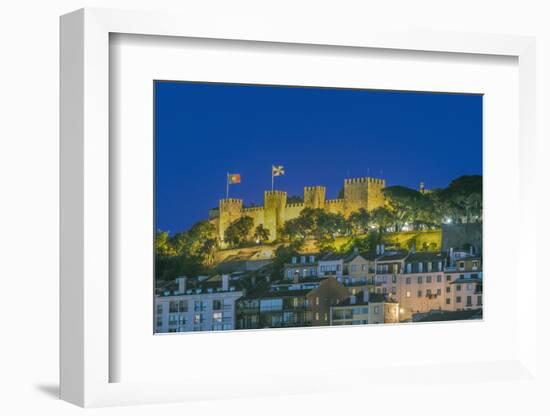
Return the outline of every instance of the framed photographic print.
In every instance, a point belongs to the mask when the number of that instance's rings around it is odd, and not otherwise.
[[[527,243],[535,239],[535,218],[527,214],[532,195],[534,91],[534,42],[531,38],[474,34],[329,30],[317,25],[305,34],[299,26],[279,27],[250,20],[209,22],[169,14],[86,9],[61,17],[61,242],[61,398],[85,407],[278,394],[326,393],[364,388],[381,396],[436,384],[533,380],[536,323],[528,317],[535,303],[536,271]],[[509,254],[509,240],[518,241],[514,257]],[[509,228],[511,217],[522,226]]]
[[[155,333],[161,333],[481,319],[483,306],[482,225],[482,95],[263,85],[154,81],[155,120],[156,232],[155,253]]]

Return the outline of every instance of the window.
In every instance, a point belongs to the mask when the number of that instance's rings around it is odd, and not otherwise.
[[[481,306],[482,304],[482,295],[478,295],[477,298],[477,306]]]
[[[461,284],[457,284],[456,287],[456,291],[461,291]]]
[[[473,291],[473,285],[472,283],[468,283],[467,286],[467,290],[471,291],[472,289]]]
[[[426,283],[432,283],[432,276],[427,276],[426,279]]]
[[[451,301],[451,299],[450,298],[446,298],[446,304],[449,305],[450,305]]]
[[[475,259],[472,263],[472,268],[475,270],[477,270],[478,266],[478,261],[476,260]]]
[[[202,314],[198,313],[200,314],[195,314],[194,317],[194,322],[195,324],[199,324],[203,322],[203,318]]]
[[[437,275],[436,279],[437,283],[441,283],[442,281],[442,277],[441,275]]]
[[[158,315],[160,316],[157,316],[156,323],[157,327],[161,327],[163,323],[163,321],[162,316]]]
[[[397,276],[395,275],[393,276],[392,277],[392,283],[396,283],[397,281]]]
[[[397,291],[396,286],[392,286],[391,293],[394,295],[396,295]]]
[[[451,281],[451,275],[447,275],[446,277],[446,281],[448,282]]]
[[[223,304],[222,300],[213,300],[213,310],[218,310],[222,309],[223,305]]]
[[[469,276],[473,279],[477,279],[479,278],[479,274],[477,273],[473,273]]]
[[[298,303],[299,299],[296,297],[294,298],[293,299],[293,307],[296,308],[298,307]]]
[[[387,288],[385,287],[382,288],[382,293],[385,294],[387,293]]]
[[[188,306],[187,301],[179,301],[179,312],[187,312],[188,310]]]
[[[450,293],[451,292],[451,288],[452,287],[448,286],[446,288],[446,293]]]
[[[466,301],[466,306],[472,306],[472,298],[471,296],[467,296]]]
[[[315,256],[311,255],[310,254],[309,259],[310,263],[314,263],[315,261]]]
[[[358,266],[354,264],[352,265],[351,266],[351,270],[352,272],[356,272],[357,267]]]
[[[215,312],[214,314],[213,312],[212,319],[213,323],[221,323],[223,318],[223,316],[221,312]]]
[[[170,313],[174,313],[178,312],[179,303],[176,301],[170,301],[169,306],[169,311]]]
[[[319,318],[319,314],[317,311],[315,314],[315,320],[317,320],[318,322]]]
[[[156,312],[157,310],[157,315],[162,315],[163,310],[163,306],[162,304],[158,304],[157,307]]]
[[[432,292],[431,293],[431,289],[427,289],[426,294],[427,296],[431,296]]]
[[[315,300],[317,306],[318,304],[319,306],[319,297],[316,297],[316,302]]]
[[[292,263],[295,264],[297,263],[297,258],[296,257],[292,257]]]
[[[459,268],[460,270],[464,270],[465,264],[463,261],[461,262],[459,262]]]
[[[301,256],[300,261],[302,262],[300,263],[305,263],[306,261],[306,257],[305,256]]]
[[[417,280],[418,284],[422,284],[423,280],[422,276],[418,276]]]
[[[406,292],[406,297],[409,298],[411,297],[411,292],[409,291]]]
[[[442,295],[441,294],[441,290],[442,289],[438,288],[436,293],[437,293],[438,296]]]
[[[422,297],[422,290],[418,290],[417,293],[417,297]]]
[[[287,270],[287,277],[288,279],[292,279],[292,270]]]
[[[462,297],[458,296],[456,298],[456,303],[461,303],[461,298]]]
[[[328,315],[326,312],[324,315],[324,321],[328,321]]]
[[[261,299],[260,302],[260,312],[269,311],[273,311],[282,310],[283,306],[283,300],[279,298],[280,299]]]
[[[379,306],[375,306],[374,309],[374,314],[379,314],[380,310],[380,307]]]
[[[406,279],[406,284],[409,285],[411,284],[411,279],[412,278],[408,277]]]

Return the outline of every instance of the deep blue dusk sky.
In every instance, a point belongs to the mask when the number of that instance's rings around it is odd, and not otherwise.
[[[482,173],[482,97],[478,95],[400,92],[387,91],[172,82],[155,82],[156,152],[156,228],[173,233],[188,229],[194,222],[207,218],[209,208],[217,206],[219,199],[225,197],[226,172],[241,173],[242,183],[230,186],[230,197],[243,198],[245,204],[263,202],[263,191],[271,188],[271,164],[285,165],[285,176],[275,178],[275,188],[287,191],[289,195],[303,195],[303,186],[322,185],[327,186],[327,198],[335,198],[346,177],[382,176],[388,185],[401,185],[418,189],[419,183],[424,180],[427,188],[444,187],[457,176]]]

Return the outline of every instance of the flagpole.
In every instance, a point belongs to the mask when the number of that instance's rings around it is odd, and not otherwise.
[[[229,172],[227,172],[226,175],[226,199],[228,199],[229,189]]]
[[[272,167],[272,176],[271,174],[272,178],[272,192],[274,189],[274,179],[273,168],[273,164]]]

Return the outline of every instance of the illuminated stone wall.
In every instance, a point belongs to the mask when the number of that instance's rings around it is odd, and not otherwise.
[[[354,211],[363,208],[370,211],[385,204],[383,192],[386,183],[383,179],[369,178],[360,178],[346,179],[344,183],[344,199],[326,200],[326,188],[322,186],[309,186],[304,188],[304,202],[287,204],[287,193],[283,191],[264,191],[264,207],[257,207],[243,208],[243,201],[239,199],[222,199],[219,204],[218,229],[219,236],[223,247],[224,233],[230,223],[243,216],[250,216],[254,222],[254,228],[261,224],[270,232],[269,242],[277,239],[279,230],[285,222],[298,217],[303,208],[324,209],[331,213],[338,213],[347,217]]]

